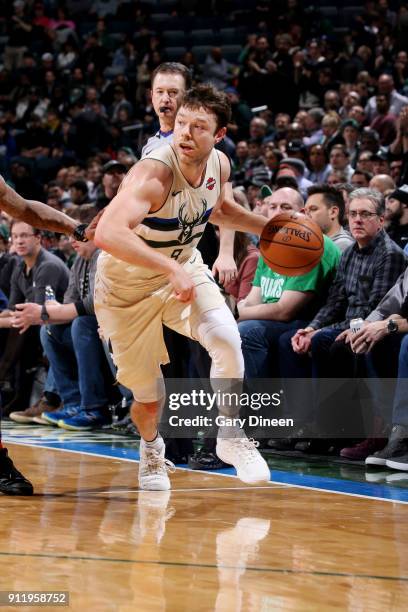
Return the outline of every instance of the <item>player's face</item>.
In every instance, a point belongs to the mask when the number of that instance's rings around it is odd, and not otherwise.
[[[190,164],[199,162],[208,157],[214,145],[220,141],[225,135],[226,131],[225,127],[217,130],[217,120],[215,115],[202,108],[193,110],[186,107],[182,106],[177,113],[174,130],[174,145],[180,160],[184,163]]]
[[[158,73],[154,80],[152,90],[152,101],[155,112],[159,118],[166,118],[167,121],[174,120],[178,109],[181,103],[185,90],[185,82],[184,78],[181,74],[163,73]]]

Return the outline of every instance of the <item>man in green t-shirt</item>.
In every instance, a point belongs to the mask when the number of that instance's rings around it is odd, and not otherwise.
[[[279,376],[278,342],[281,334],[291,329],[298,329],[305,321],[309,321],[312,313],[317,311],[327,295],[327,291],[335,275],[341,253],[338,247],[324,235],[324,253],[318,265],[308,273],[297,277],[284,276],[271,270],[260,255],[251,291],[245,300],[238,303],[239,326],[245,363],[245,374],[247,378],[267,378]],[[303,199],[299,192],[290,188],[282,188],[274,192],[269,199],[268,217],[272,218],[280,213],[294,211],[299,212],[303,211]]]

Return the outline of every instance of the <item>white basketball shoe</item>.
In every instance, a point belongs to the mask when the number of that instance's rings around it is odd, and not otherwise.
[[[155,446],[149,446],[142,438],[139,449],[140,455],[139,472],[138,476],[139,484],[139,488],[145,490],[169,490],[171,487],[168,472],[174,472],[175,468],[174,464],[165,458],[165,445],[163,440],[160,436],[155,442]]]
[[[260,482],[270,482],[270,471],[266,462],[257,449],[259,443],[242,435],[241,437],[221,438],[217,439],[216,453],[223,462],[233,465],[236,469],[238,478],[248,484],[254,484]]]

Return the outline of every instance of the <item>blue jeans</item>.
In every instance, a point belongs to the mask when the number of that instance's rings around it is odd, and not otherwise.
[[[99,339],[97,321],[95,316],[82,316],[73,320],[71,324],[52,325],[41,328],[40,335],[42,345],[51,367],[56,387],[65,407],[79,407],[86,410],[93,410],[107,405],[108,401],[103,374],[103,367],[105,360],[105,356],[100,338]]]
[[[379,415],[386,414],[386,408],[385,404],[389,402],[390,392],[393,391],[394,395],[392,407],[392,424],[399,424],[408,426],[408,335],[395,334],[386,337],[374,346],[373,350],[366,355],[367,369],[371,380],[372,392],[377,410]],[[398,378],[395,387],[393,385],[396,374]]]
[[[323,437],[341,437],[344,433],[344,425],[349,421],[351,429],[357,430],[354,419],[350,419],[348,413],[349,406],[355,408],[349,400],[354,388],[352,384],[344,384],[341,380],[338,387],[332,379],[336,378],[349,380],[355,376],[357,370],[358,358],[344,342],[335,342],[336,337],[342,332],[338,329],[325,329],[317,332],[313,337],[311,343],[311,356],[293,352],[291,340],[295,332],[288,332],[281,336],[279,343],[282,382],[285,393],[285,408],[290,414],[299,415],[303,427],[309,421]],[[290,383],[289,379],[299,379],[294,383]]]
[[[306,325],[305,321],[299,320],[284,322],[268,320],[247,320],[239,323],[238,326],[242,341],[242,348],[245,364],[245,376],[247,379],[258,378],[276,378],[280,376],[279,357],[279,339],[281,335],[290,330],[294,331]]]

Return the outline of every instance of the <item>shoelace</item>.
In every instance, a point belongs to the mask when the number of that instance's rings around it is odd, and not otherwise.
[[[248,439],[249,438],[241,438],[241,443],[245,450],[250,452],[247,454],[243,454],[243,458],[247,464],[251,463],[258,458],[258,453],[257,449],[259,446],[259,441],[257,441],[252,438]]]
[[[169,460],[161,456],[159,452],[155,449],[150,449],[146,448],[146,457],[147,471],[155,473],[165,471],[171,473],[175,472],[176,468],[174,464]]]

